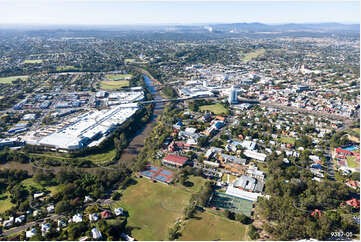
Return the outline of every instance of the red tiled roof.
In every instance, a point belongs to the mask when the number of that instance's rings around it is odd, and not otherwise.
[[[166,161],[179,164],[180,165],[184,165],[184,163],[189,159],[186,157],[179,156],[177,155],[169,154],[162,160]]]
[[[348,154],[352,154],[352,152],[350,152],[350,151],[339,148],[336,148],[335,151],[337,153],[343,153]]]

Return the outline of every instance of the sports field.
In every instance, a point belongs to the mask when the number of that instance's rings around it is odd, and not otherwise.
[[[210,207],[216,207],[222,209],[227,209],[234,212],[238,213],[242,213],[246,215],[246,216],[250,216],[253,204],[253,202],[248,200],[243,199],[231,196],[224,193],[216,192],[213,197],[211,202]]]
[[[122,81],[101,81],[100,84],[101,89],[110,90],[115,90],[119,88],[126,87],[130,86],[129,85],[129,81],[125,81],[126,80]]]
[[[228,112],[228,111],[224,106],[219,103],[215,103],[217,104],[209,105],[200,106],[200,110],[203,111],[208,111],[212,112],[217,115],[223,114],[227,114]]]
[[[287,144],[290,144],[294,145],[295,143],[295,139],[291,137],[282,135],[280,139],[279,138],[280,142]]]
[[[16,76],[4,77],[0,77],[0,83],[10,83],[15,80],[19,78],[23,80],[25,80],[29,77],[26,75],[22,76]]]
[[[265,49],[255,49],[257,50],[244,54],[244,55],[242,59],[242,60],[247,61],[251,60],[258,57],[259,56],[263,55],[265,53]]]
[[[137,184],[129,186],[125,191],[121,190],[122,196],[120,200],[112,204],[113,208],[118,207],[122,207],[129,212],[128,225],[134,228],[130,234],[138,240],[168,240],[168,227],[174,224],[177,219],[183,216],[183,211],[189,202],[191,193],[185,190],[175,186],[158,183],[154,183],[145,178],[135,179]]]
[[[58,66],[57,68],[56,66],[56,71],[75,71],[79,69],[73,66]]]
[[[124,80],[132,78],[132,75],[130,74],[107,74],[105,77],[109,80],[113,81],[114,80]]]
[[[187,222],[181,236],[178,240],[187,241],[202,241],[206,240],[211,241],[217,240],[226,241],[244,241],[248,240],[247,230],[248,226],[235,221],[230,220],[222,216],[218,216],[210,213],[206,211],[206,212],[196,214],[197,219],[192,219]]]
[[[25,60],[24,59],[23,64],[39,64],[43,62],[43,60]]]

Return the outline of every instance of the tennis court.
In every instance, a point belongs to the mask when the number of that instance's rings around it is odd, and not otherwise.
[[[253,202],[249,200],[244,199],[233,196],[223,193],[219,192],[215,192],[210,203],[210,207],[215,207],[221,209],[227,209],[233,212],[238,213],[242,213],[246,215],[247,216],[251,216],[251,211],[253,206]]]
[[[147,166],[146,166],[145,170],[141,171],[139,174],[140,176],[145,177],[149,179],[164,183],[168,184],[172,181],[174,176],[173,173],[174,172],[150,165],[149,165]]]

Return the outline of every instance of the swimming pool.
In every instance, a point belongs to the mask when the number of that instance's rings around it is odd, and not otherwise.
[[[351,151],[353,151],[359,148],[356,146],[348,146],[350,147],[341,148],[344,150]]]

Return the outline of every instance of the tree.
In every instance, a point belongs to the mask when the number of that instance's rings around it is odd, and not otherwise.
[[[260,237],[258,233],[256,228],[252,225],[250,225],[248,232],[248,234],[251,239],[252,240],[256,240]]]
[[[69,201],[66,201],[62,200],[56,204],[55,209],[55,213],[58,214],[62,214],[71,210],[72,209],[69,204]]]
[[[193,203],[190,204],[190,205],[185,208],[184,213],[186,219],[191,218],[192,218],[196,210],[196,205]]]
[[[250,220],[251,219],[242,213],[241,214],[237,213],[235,215],[235,220],[241,222],[243,224],[249,224]]]

